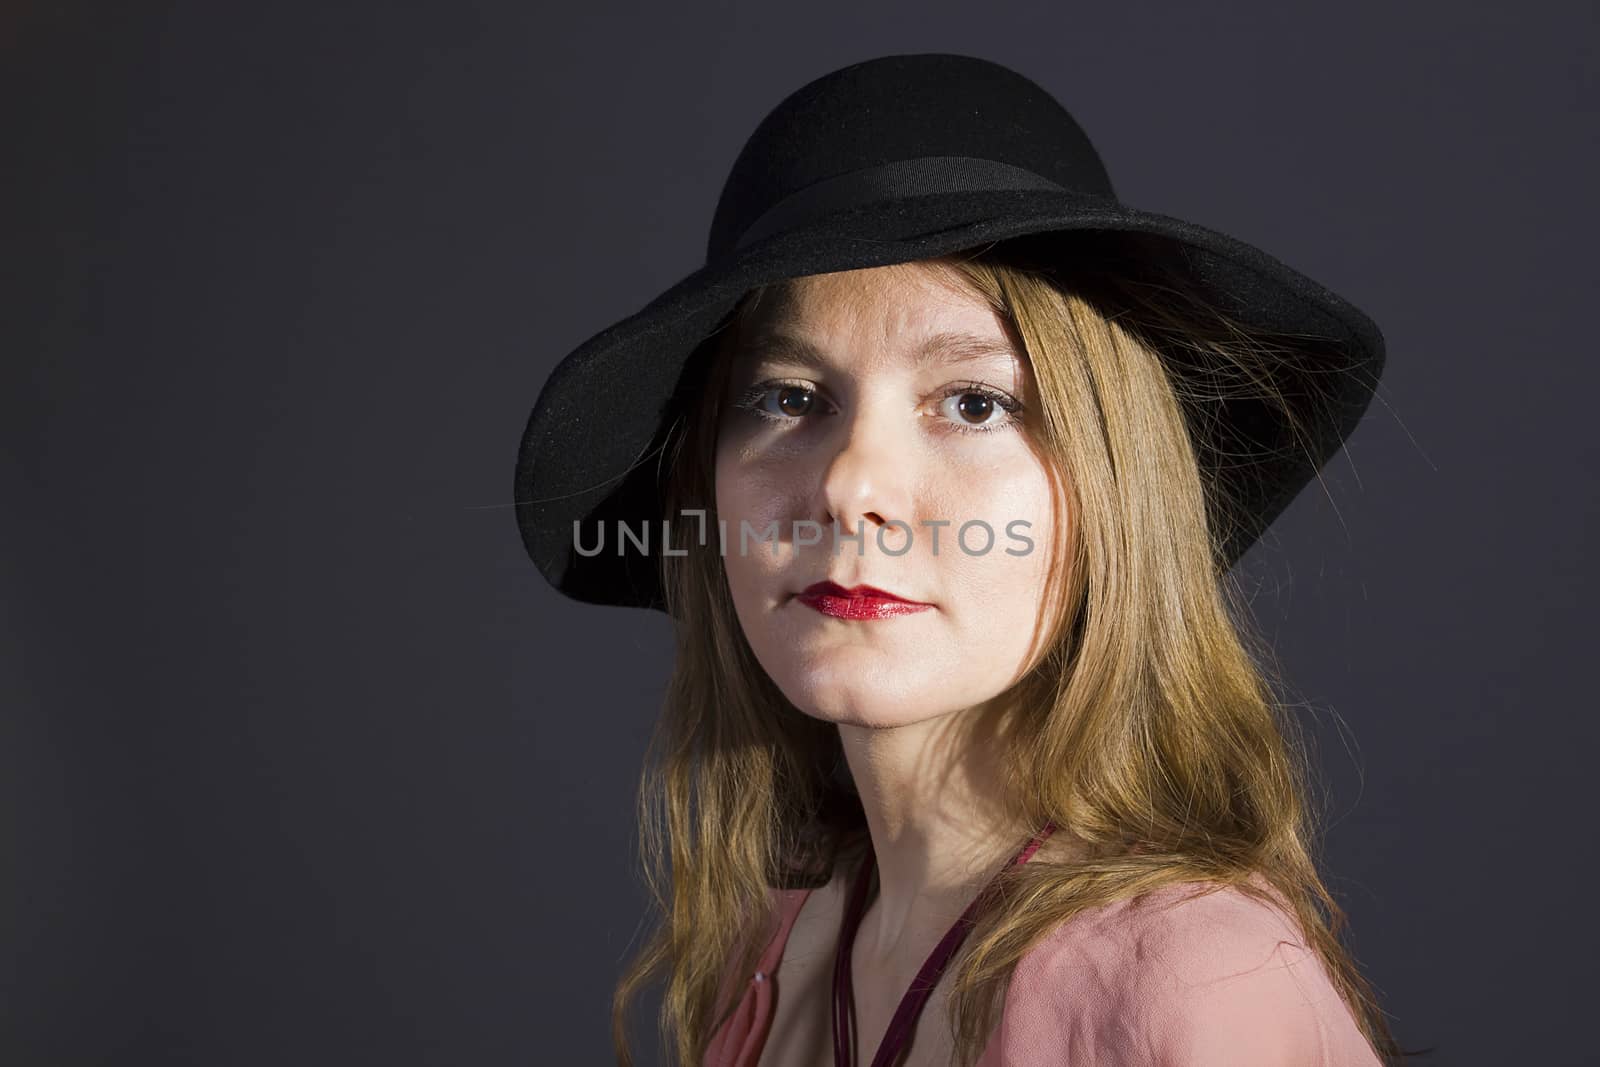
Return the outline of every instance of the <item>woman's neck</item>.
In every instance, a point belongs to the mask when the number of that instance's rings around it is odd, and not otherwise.
[[[878,888],[857,929],[855,955],[882,973],[910,980],[939,940],[997,871],[1022,848],[1039,827],[1027,827],[1005,814],[1003,786],[993,744],[973,743],[954,715],[889,730],[846,725],[839,726],[844,753],[863,806],[878,870]]]

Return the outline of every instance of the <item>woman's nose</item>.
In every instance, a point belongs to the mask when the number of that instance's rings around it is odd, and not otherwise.
[[[864,410],[843,416],[821,477],[820,521],[826,525],[838,521],[841,535],[862,532],[875,538],[879,529],[893,523],[912,524],[910,481],[913,465],[907,432],[882,413]]]

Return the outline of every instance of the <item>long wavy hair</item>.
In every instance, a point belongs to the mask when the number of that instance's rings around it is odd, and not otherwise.
[[[971,713],[971,742],[996,745],[1010,793],[993,799],[1027,826],[1053,821],[1085,846],[1080,858],[1008,866],[950,967],[949,1019],[957,1064],[970,1067],[993,1032],[1011,971],[1031,946],[1075,914],[1181,883],[1229,887],[1291,911],[1373,1048],[1387,1065],[1418,1053],[1400,1049],[1342,937],[1347,918],[1318,875],[1318,812],[1310,804],[1313,761],[1281,689],[1281,673],[1223,559],[1236,505],[1208,473],[1238,460],[1246,445],[1216,413],[1275,410],[1289,418],[1290,434],[1267,447],[1304,448],[1302,394],[1291,401],[1281,371],[1338,353],[1244,326],[1162,264],[1175,253],[1156,238],[1096,231],[1017,239],[919,263],[983,296],[1021,343],[1035,375],[1037,403],[1024,410],[1024,429],[1059,488],[1050,582],[1029,668],[1000,699]],[[657,561],[676,633],[676,659],[639,787],[639,849],[659,923],[618,981],[613,1002],[613,1041],[619,1063],[629,1066],[628,1008],[646,982],[665,974],[657,1033],[678,1064],[696,1065],[740,993],[723,976],[750,973],[775,923],[771,888],[817,887],[865,853],[866,826],[834,725],[802,714],[776,687],[752,653],[734,611],[715,535],[702,540],[682,519],[673,522],[676,553]],[[668,518],[701,508],[715,530],[714,454],[728,366],[744,316],[787,282],[750,291],[690,360],[688,402],[660,452]],[[1166,368],[1177,359],[1196,373],[1177,377]]]

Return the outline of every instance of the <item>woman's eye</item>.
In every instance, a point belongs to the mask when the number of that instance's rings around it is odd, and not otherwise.
[[[763,418],[778,421],[799,418],[809,414],[816,399],[816,391],[805,385],[794,383],[769,383],[750,387],[735,400],[734,406]]]
[[[773,390],[773,396],[778,413],[791,416],[798,417],[808,413],[815,401],[815,393],[803,386],[785,385]]]
[[[1020,423],[1019,414],[1023,405],[1007,394],[976,383],[970,383],[958,387],[946,394],[940,405],[941,413],[953,423],[952,429],[964,433],[997,431]]]

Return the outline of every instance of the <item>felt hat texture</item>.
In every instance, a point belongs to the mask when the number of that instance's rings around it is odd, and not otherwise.
[[[1385,362],[1384,336],[1366,314],[1327,288],[1249,244],[1207,227],[1125,204],[1117,198],[1102,160],[1078,121],[1040,85],[999,63],[963,54],[918,53],[885,56],[846,66],[808,82],[779,102],[755,128],[731,167],[711,221],[704,264],[634,313],[593,335],[558,362],[535,402],[519,444],[514,477],[514,510],[525,551],[552,587],[578,602],[666,610],[654,554],[623,547],[614,535],[616,523],[660,533],[663,514],[660,453],[670,423],[702,386],[692,357],[751,288],[799,276],[910,262],[1017,238],[1060,235],[1065,251],[1076,233],[1138,234],[1234,319],[1280,336],[1304,337],[1308,358],[1293,365],[1305,401],[1296,438],[1271,406],[1246,404],[1213,419],[1249,447],[1227,449],[1232,461],[1204,472],[1230,500],[1224,563],[1235,563],[1343,444],[1370,403]],[[605,550],[591,556],[576,549],[596,544],[598,525],[606,529]]]

